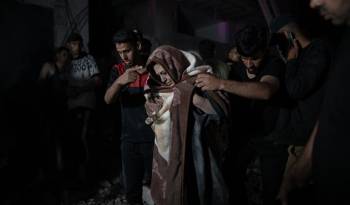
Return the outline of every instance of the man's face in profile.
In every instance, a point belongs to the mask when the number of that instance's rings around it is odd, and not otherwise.
[[[327,20],[331,20],[333,24],[338,25],[346,23],[346,24],[350,24],[350,0],[310,0],[310,7],[319,9],[321,15]]]

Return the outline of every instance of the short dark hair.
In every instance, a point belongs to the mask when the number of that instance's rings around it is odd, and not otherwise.
[[[129,42],[135,44],[137,43],[138,39],[138,38],[135,32],[131,31],[133,30],[122,29],[115,33],[113,37],[113,43],[125,43]]]
[[[133,31],[139,41],[142,41],[143,37],[143,34],[139,29],[135,28],[131,31]]]
[[[59,46],[61,47],[56,48],[54,52],[56,54],[58,54],[64,51],[69,53],[69,49],[63,46]]]
[[[235,41],[237,48],[238,53],[243,56],[250,57],[252,57],[267,49],[268,45],[268,33],[267,28],[261,26],[253,25],[248,25],[244,27],[239,31],[238,32],[235,37]]]
[[[71,33],[67,40],[68,43],[74,41],[78,41],[83,42],[83,38],[82,37],[79,33],[74,32],[72,33]]]

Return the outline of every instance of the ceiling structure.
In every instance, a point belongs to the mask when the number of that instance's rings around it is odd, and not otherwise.
[[[263,16],[257,0],[178,0],[178,3],[182,8],[191,10],[191,11],[205,14],[215,20],[222,21],[231,21],[235,22],[244,20],[248,19],[250,20],[254,19],[259,20],[264,18]]]
[[[178,6],[185,15],[192,25],[193,27],[198,28],[223,21],[225,21],[236,24],[242,21],[264,21],[264,17],[262,13],[259,5],[258,0],[176,0]],[[144,2],[149,0],[112,0],[112,5],[121,9],[128,9],[132,5]]]

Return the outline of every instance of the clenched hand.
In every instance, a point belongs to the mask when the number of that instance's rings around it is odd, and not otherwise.
[[[125,71],[118,79],[118,83],[122,85],[125,85],[134,82],[137,78],[139,74],[143,73],[143,70],[146,70],[141,66],[137,66],[130,68]]]
[[[196,79],[195,84],[195,86],[200,88],[204,91],[206,91],[219,90],[221,86],[221,80],[214,76],[215,75],[207,74],[199,74]]]

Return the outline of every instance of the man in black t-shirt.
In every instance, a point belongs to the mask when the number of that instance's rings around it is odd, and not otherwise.
[[[288,178],[288,185],[284,189],[283,197],[287,202],[287,194],[296,186],[302,186],[307,182],[312,174],[315,188],[315,204],[349,204],[350,168],[349,160],[350,152],[349,146],[350,140],[349,124],[350,108],[350,94],[349,90],[350,84],[349,78],[350,74],[350,62],[349,58],[350,50],[350,0],[311,0],[310,7],[319,9],[326,19],[330,19],[334,25],[346,24],[345,32],[336,52],[335,58],[331,65],[329,77],[326,86],[324,96],[324,100],[320,113],[319,120],[316,124],[303,153],[293,167]]]
[[[282,109],[280,113],[280,122],[275,134],[279,137],[278,142],[289,145],[289,156],[285,171],[286,175],[290,167],[295,161],[297,157],[301,154],[306,143],[319,116],[323,98],[324,89],[329,68],[330,60],[330,54],[326,45],[321,39],[309,39],[293,17],[289,16],[281,16],[273,20],[271,26],[272,32],[277,32],[285,36],[286,41],[289,34],[295,37],[287,49],[284,58],[286,59],[285,86],[288,99],[288,103]],[[304,202],[306,200],[304,196],[300,196],[306,194],[305,190],[295,193],[294,201],[302,199]]]
[[[286,107],[288,111],[286,114],[285,124],[281,127],[282,130],[280,142],[297,146],[304,146],[318,118],[323,98],[323,93],[328,73],[330,62],[330,53],[325,42],[320,39],[309,39],[293,17],[287,16],[280,16],[274,20],[271,26],[272,32],[277,32],[286,36],[286,40],[289,32],[295,37],[289,48],[285,56],[286,62],[286,69],[284,77],[284,84],[289,101]]]
[[[272,128],[277,115],[265,112],[274,106],[280,86],[280,81],[285,65],[281,59],[271,54],[268,49],[268,35],[264,28],[261,28],[253,26],[246,26],[245,28],[241,29],[236,36],[236,42],[238,53],[240,54],[241,60],[239,64],[231,72],[229,80],[220,79],[212,75],[206,74],[200,74],[196,80],[196,86],[204,90],[219,90],[224,91],[244,99],[247,101],[246,106],[248,106],[248,113],[243,117],[249,121],[250,121],[248,126],[251,128],[248,132],[252,131],[257,132],[253,137],[260,137],[267,134]],[[264,118],[273,118],[266,121]]]
[[[241,57],[241,62],[232,70],[232,74],[229,80],[220,79],[208,74],[199,74],[195,85],[203,90],[219,90],[227,92],[234,95],[236,99],[231,102],[234,113],[234,118],[238,117],[237,124],[233,126],[234,132],[232,138],[235,138],[235,142],[230,144],[236,143],[243,140],[243,147],[237,147],[242,150],[238,152],[237,161],[238,167],[232,170],[237,173],[232,174],[240,177],[231,183],[240,184],[244,179],[248,164],[254,164],[255,159],[260,159],[260,166],[262,174],[262,180],[263,188],[262,193],[255,193],[261,195],[265,204],[273,204],[279,187],[280,178],[283,172],[283,167],[288,153],[279,146],[274,146],[274,143],[268,139],[269,133],[274,129],[279,112],[280,100],[280,85],[285,66],[282,60],[271,53],[268,48],[268,34],[265,28],[249,25],[240,30],[236,35],[236,42],[237,50]],[[244,187],[235,187],[238,189],[231,192],[235,198],[246,194],[244,193],[239,193]],[[247,203],[239,199],[233,199],[235,203],[240,204]],[[256,197],[248,196],[248,201]],[[244,142],[248,142],[248,147]]]
[[[127,204],[142,204],[142,182],[146,173],[146,178],[150,184],[150,174],[151,172],[154,134],[150,127],[145,124],[145,120],[147,117],[144,106],[145,102],[144,93],[144,88],[148,75],[144,67],[145,63],[139,54],[140,43],[137,39],[136,35],[132,31],[126,30],[121,30],[114,35],[113,39],[116,50],[123,62],[112,67],[109,86],[105,94],[105,100],[108,105],[119,99],[121,106],[121,120],[122,124],[121,137],[122,176],[124,189],[126,196]]]

